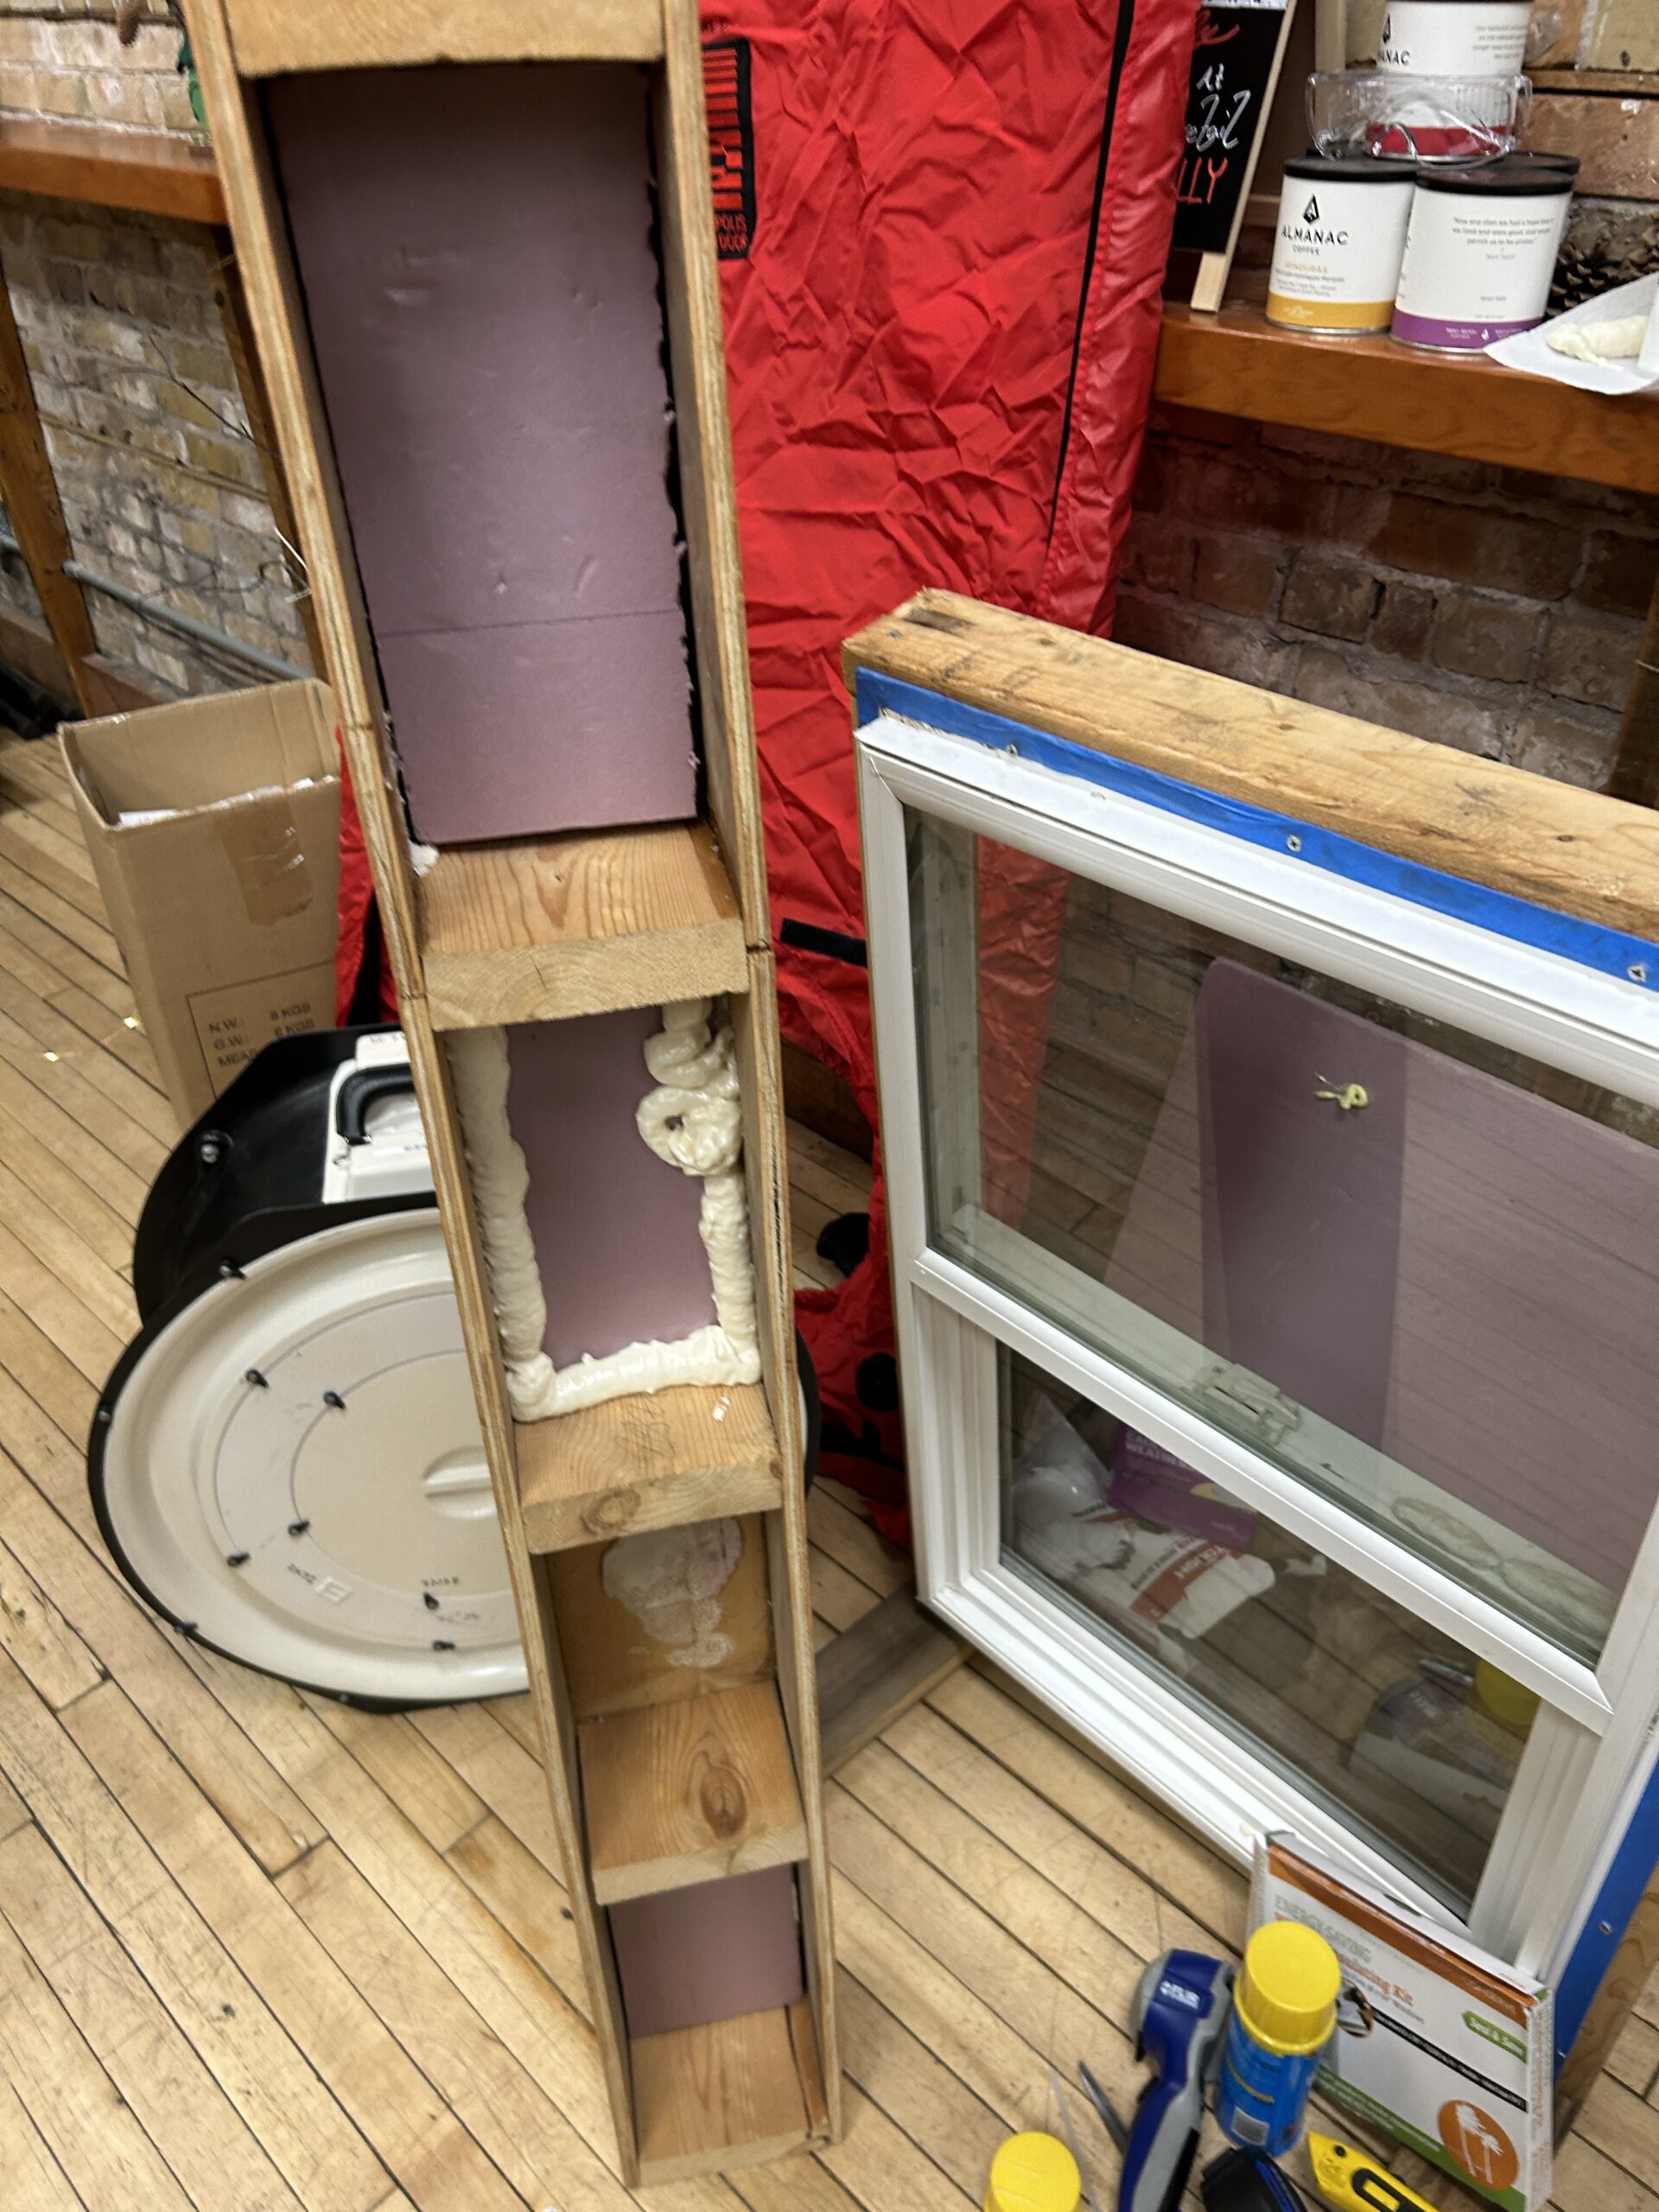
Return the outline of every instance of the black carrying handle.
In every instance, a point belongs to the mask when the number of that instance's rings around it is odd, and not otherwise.
[[[335,1109],[336,1131],[349,1145],[357,1146],[370,1141],[366,1123],[369,1109],[385,1097],[414,1092],[413,1074],[406,1063],[357,1070],[346,1077],[337,1094]]]

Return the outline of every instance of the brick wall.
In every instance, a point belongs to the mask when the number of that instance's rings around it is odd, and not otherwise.
[[[290,579],[273,526],[214,297],[210,233],[199,226],[9,193],[0,194],[0,251],[77,559],[124,586],[303,668],[309,665]],[[108,0],[89,10],[0,3],[0,117],[45,115],[129,130],[194,130],[185,81],[175,70],[180,34],[156,12],[129,49],[118,46]],[[101,650],[157,690],[197,693],[257,680],[251,668],[188,642],[92,590],[87,595]],[[0,606],[38,612],[18,560],[0,560]]]
[[[1138,481],[1116,634],[1121,641],[1484,755],[1586,785],[1605,779],[1659,564],[1659,501],[1522,472],[1174,410],[1155,411]]]

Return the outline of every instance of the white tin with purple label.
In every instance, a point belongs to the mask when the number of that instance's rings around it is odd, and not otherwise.
[[[1472,352],[1538,325],[1546,315],[1551,283],[1571,204],[1574,168],[1519,156],[1483,167],[1420,171],[1413,200],[1392,327],[1392,336],[1407,344],[1440,350]]]

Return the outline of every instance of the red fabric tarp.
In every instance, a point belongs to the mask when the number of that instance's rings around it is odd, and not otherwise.
[[[943,586],[1096,632],[1107,629],[1151,384],[1196,11],[1194,0],[737,0],[704,10],[728,371],[775,938],[789,921],[857,939],[864,925],[842,639],[924,585]],[[1018,1219],[1065,889],[1053,872],[1011,854],[982,868],[982,935],[997,959],[982,981],[982,1038],[998,1078],[987,1085],[987,1171],[992,1204]],[[867,1492],[890,1532],[903,1533],[904,1493],[880,1173],[867,1259],[837,1291],[803,1293],[798,1308],[825,1400],[825,1467]],[[785,1035],[846,1074],[873,1125],[876,1116],[865,971],[781,940],[779,994]],[[361,947],[366,873],[349,863],[342,874],[342,946]]]
[[[943,586],[1096,632],[1107,628],[1150,390],[1196,12],[1188,0],[737,0],[706,11],[709,85],[734,446],[775,937],[791,922],[855,937],[863,931],[848,704],[838,670],[842,639],[924,585]],[[982,1039],[998,1080],[982,1084],[989,1198],[1000,1212],[1019,1218],[1065,891],[1054,873],[1011,853],[982,867],[982,941],[997,951],[982,984]],[[868,1259],[839,1290],[803,1294],[797,1307],[825,1400],[825,1467],[867,1492],[890,1532],[901,1534],[904,1497],[879,1174]],[[784,938],[779,950],[785,1034],[845,1073],[874,1124],[875,1109],[865,972]]]

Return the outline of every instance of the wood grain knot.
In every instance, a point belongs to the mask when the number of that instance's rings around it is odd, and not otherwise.
[[[748,1799],[741,1777],[733,1767],[718,1764],[705,1769],[699,1783],[699,1806],[709,1834],[722,1841],[732,1840],[742,1832],[748,1820]]]
[[[640,1492],[633,1485],[625,1485],[603,1493],[582,1515],[582,1526],[594,1536],[614,1535],[626,1529],[637,1516],[641,1503]]]

